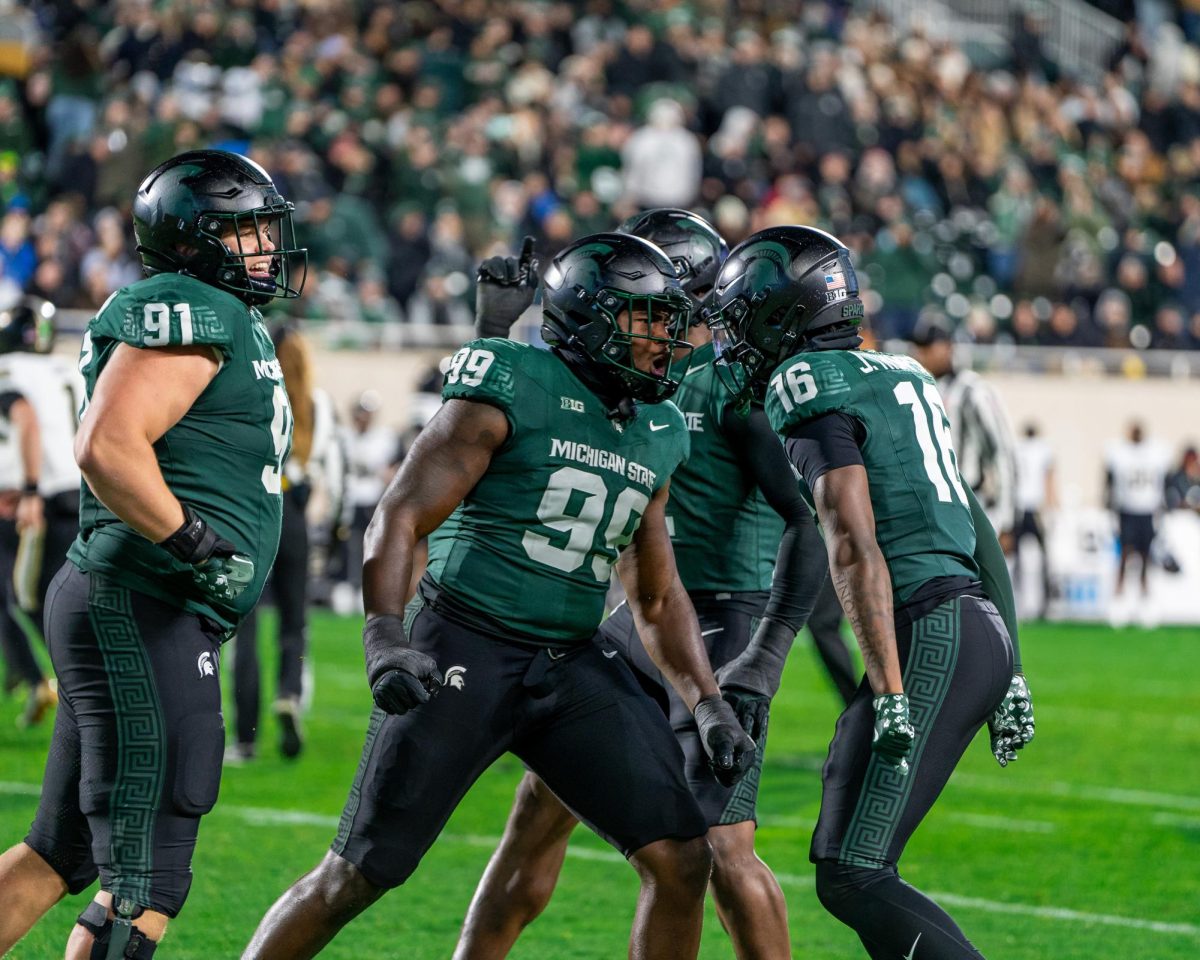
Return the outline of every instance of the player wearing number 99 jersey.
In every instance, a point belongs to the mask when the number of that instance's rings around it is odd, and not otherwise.
[[[688,347],[670,337],[691,313],[673,264],[656,246],[633,236],[601,233],[576,242],[554,258],[544,273],[544,332],[549,352],[503,340],[475,340],[456,354],[444,383],[445,404],[422,432],[376,511],[366,536],[364,650],[375,704],[360,765],[331,850],[317,868],[286,892],[263,920],[244,957],[309,958],[358,912],[409,877],[475,778],[507,750],[517,755],[585,822],[632,860],[643,883],[630,954],[650,958],[688,958],[697,954],[710,861],[704,818],[685,781],[680,750],[667,720],[620,657],[607,657],[592,643],[613,565],[622,577],[647,647],[696,717],[699,735],[720,776],[733,783],[753,762],[754,746],[719,693],[706,659],[696,615],[677,576],[664,517],[670,475],[689,450],[685,422],[667,399],[683,376],[672,350]],[[453,514],[451,536],[440,539],[416,598],[402,619],[414,545]]]
[[[291,210],[261,166],[223,151],[192,151],[168,160],[145,177],[134,199],[134,227],[147,278],[114,293],[87,327],[80,360],[88,394],[75,450],[83,475],[79,535],[47,595],[47,638],[62,696],[36,820],[25,841],[0,859],[0,885],[9,904],[0,920],[0,954],[65,892],[79,892],[100,875],[101,891],[79,918],[67,957],[147,958],[185,901],[199,820],[216,800],[224,742],[218,675],[219,647],[256,601],[278,548],[281,514],[280,466],[290,443],[291,416],[279,366],[257,306],[273,298],[298,296],[304,278],[292,284],[305,256],[291,233]]]

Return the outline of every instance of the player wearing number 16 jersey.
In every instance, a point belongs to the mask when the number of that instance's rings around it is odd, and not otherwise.
[[[469,787],[505,751],[516,753],[574,813],[630,859],[642,881],[630,955],[665,960],[697,956],[710,859],[705,820],[686,784],[679,747],[665,717],[620,657],[608,657],[592,642],[614,564],[625,584],[644,643],[696,718],[699,735],[719,777],[731,784],[752,764],[755,748],[720,695],[708,664],[696,616],[677,575],[664,518],[670,475],[688,453],[688,433],[681,412],[668,402],[685,368],[672,355],[687,344],[671,339],[692,310],[669,258],[647,241],[617,233],[580,239],[555,257],[543,274],[545,351],[501,339],[475,340],[458,351],[445,377],[445,404],[422,432],[381,502],[367,532],[364,584],[366,668],[375,704],[361,761],[330,853],[280,898],[261,924],[244,956],[296,960],[314,955],[354,916],[410,876]],[[435,546],[417,597],[402,617],[414,545],[449,518],[450,533]]]
[[[826,233],[811,228],[788,226],[760,230],[734,249],[718,277],[708,317],[717,347],[718,365],[739,393],[764,395],[767,415],[783,442],[826,539],[833,582],[864,654],[867,678],[839,719],[823,772],[822,804],[809,855],[817,865],[815,889],[824,906],[856,932],[874,960],[963,960],[982,956],[943,909],[898,877],[897,862],[909,837],[929,810],[975,733],[988,722],[996,759],[1005,766],[1033,735],[1032,711],[1016,645],[1011,586],[995,532],[960,476],[944,408],[931,375],[913,359],[857,349],[863,307],[848,249]]]
[[[290,442],[291,416],[272,344],[257,307],[273,298],[297,296],[304,281],[294,275],[305,256],[291,233],[291,208],[259,165],[223,151],[193,151],[164,162],[144,179],[134,200],[135,231],[147,278],[114,293],[87,327],[80,360],[88,396],[74,450],[83,474],[79,534],[47,595],[47,636],[61,697],[38,813],[26,840],[0,857],[0,954],[65,892],[78,893],[100,875],[101,891],[80,917],[68,943],[67,958],[148,958],[187,896],[199,819],[216,802],[224,740],[218,673],[220,646],[256,601],[279,544],[281,508],[280,465]]]

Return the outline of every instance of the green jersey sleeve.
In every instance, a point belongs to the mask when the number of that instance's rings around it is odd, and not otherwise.
[[[853,395],[853,373],[843,361],[840,353],[824,353],[814,352],[793,357],[775,371],[768,385],[765,400],[766,413],[774,430],[783,437],[795,427],[807,420],[833,412],[847,410]]]
[[[245,312],[245,307],[228,293],[189,277],[178,274],[160,274],[125,288],[108,301],[90,326],[92,340],[110,340],[141,348],[174,347],[206,344],[218,350],[224,360],[232,360],[237,336],[233,325]]]
[[[511,428],[515,428],[514,408],[516,404],[520,353],[526,346],[502,338],[475,339],[461,347],[453,356],[445,375],[442,394],[444,400],[465,399],[486,403],[496,407],[506,414]]]

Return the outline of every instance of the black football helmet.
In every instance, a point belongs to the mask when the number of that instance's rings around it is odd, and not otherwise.
[[[239,155],[221,150],[196,150],[183,153],[160,164],[144,178],[134,197],[133,215],[137,249],[147,276],[167,272],[184,273],[234,294],[249,305],[260,305],[276,298],[295,298],[301,293],[307,275],[307,250],[297,247],[292,216],[294,205],[279,194],[268,174],[256,163]],[[252,230],[257,237],[264,222],[268,224],[274,245],[269,278],[257,277],[248,272],[246,260],[263,256],[257,249],[243,249],[242,233]]]
[[[543,272],[543,338],[609,402],[626,398],[650,403],[664,401],[676,391],[690,361],[691,345],[674,337],[674,332],[685,329],[694,303],[680,286],[675,266],[657,246],[636,236],[616,233],[602,233],[581,238],[557,254]],[[634,362],[638,341],[664,345],[656,354],[652,371],[639,370]],[[624,316],[640,320],[643,313],[646,319],[646,333],[633,332]],[[654,336],[654,325],[664,322],[668,336]]]
[[[0,353],[20,352],[49,353],[53,347],[56,331],[55,319],[56,307],[45,299],[27,294],[11,307],[0,311]]]
[[[736,395],[761,397],[770,375],[784,359],[805,349],[852,349],[862,344],[858,328],[865,314],[849,249],[834,237],[818,229],[800,226],[779,226],[760,230],[735,247],[720,271],[703,318],[713,330],[717,372]]]
[[[674,264],[683,289],[698,302],[703,302],[713,287],[719,270],[729,254],[728,245],[716,230],[704,219],[686,210],[675,208],[654,208],[628,218],[618,226],[617,231],[637,236],[650,241],[660,248]],[[702,321],[699,312],[695,311],[690,318],[693,324]]]

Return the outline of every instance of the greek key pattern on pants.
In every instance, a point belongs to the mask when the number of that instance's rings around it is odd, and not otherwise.
[[[756,805],[764,759],[766,739],[766,724],[757,745],[755,763],[733,788],[728,801],[720,817],[720,825],[734,824],[756,819]]]
[[[114,877],[112,894],[118,897],[128,897],[141,904],[149,903],[154,827],[162,790],[165,748],[162,719],[151,665],[134,619],[130,590],[94,576],[88,605],[92,626],[102,654],[112,699],[117,736],[118,758],[115,780],[109,801],[111,830],[110,862]]]
[[[960,633],[960,600],[956,598],[940,606],[913,624],[910,653],[903,677],[905,691],[909,698],[911,719],[916,735],[909,761],[910,771],[907,777],[875,755],[870,759],[856,809],[849,825],[839,858],[841,863],[877,868],[888,862],[888,849],[908,799],[931,728],[936,721],[950,686],[958,656]]]

